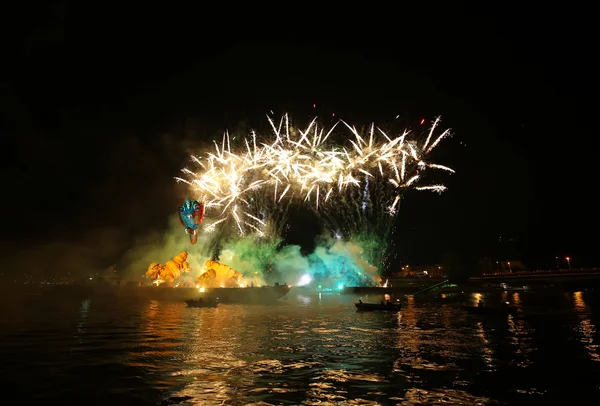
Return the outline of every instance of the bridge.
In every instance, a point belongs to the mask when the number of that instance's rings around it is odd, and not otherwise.
[[[600,268],[579,268],[568,270],[563,269],[551,270],[523,271],[517,272],[500,272],[484,274],[478,277],[471,277],[470,280],[479,282],[490,281],[506,282],[513,281],[519,283],[530,281],[533,282],[543,282],[548,281],[561,282],[587,280],[600,280]]]

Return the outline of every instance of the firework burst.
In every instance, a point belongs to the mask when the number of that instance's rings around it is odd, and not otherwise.
[[[252,132],[242,139],[242,145],[232,146],[230,134],[226,133],[220,143],[215,143],[215,150],[191,158],[196,170],[183,168],[184,177],[175,179],[189,184],[199,200],[204,201],[210,219],[205,230],[210,231],[231,220],[240,235],[253,232],[261,236],[280,228],[273,223],[280,223],[288,203],[295,202],[311,205],[317,212],[337,210],[337,215],[330,217],[349,221],[349,213],[363,218],[367,212],[395,216],[402,193],[409,188],[442,192],[446,188],[442,185],[421,185],[422,172],[429,168],[453,172],[451,168],[429,162],[426,157],[444,138],[450,135],[449,129],[435,136],[440,120],[435,118],[423,143],[411,138],[412,133],[406,130],[394,137],[372,124],[361,132],[353,125],[340,121],[328,129],[319,125],[315,117],[304,129],[294,128],[287,113],[277,122],[267,115],[272,132],[265,137]],[[340,138],[340,133],[350,139],[345,146],[332,142],[332,138]],[[351,137],[341,133],[344,129],[350,133]]]

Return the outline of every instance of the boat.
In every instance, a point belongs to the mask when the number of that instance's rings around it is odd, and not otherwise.
[[[401,310],[401,303],[399,302],[394,303],[390,302],[386,302],[385,304],[379,303],[364,303],[360,301],[354,304],[358,311],[386,311],[397,312]]]
[[[206,308],[213,308],[218,306],[220,304],[216,301],[205,301],[200,299],[194,300],[196,299],[190,299],[185,301],[188,307],[201,308],[205,307]]]
[[[520,286],[510,286],[506,283],[502,283],[498,284],[488,284],[484,285],[484,288],[489,288],[492,290],[500,290],[506,292],[515,292],[528,291],[529,289],[530,288],[526,285]]]
[[[513,306],[492,307],[484,306],[463,306],[469,314],[484,315],[492,315],[501,316],[510,315],[514,315],[518,313],[517,307]]]

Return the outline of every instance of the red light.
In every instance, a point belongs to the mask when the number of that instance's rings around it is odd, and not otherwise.
[[[423,125],[425,121],[425,120],[423,117],[420,122],[421,125]]]
[[[333,112],[332,117],[335,117],[335,113],[334,114]]]
[[[313,104],[313,108],[316,108],[316,104]]]

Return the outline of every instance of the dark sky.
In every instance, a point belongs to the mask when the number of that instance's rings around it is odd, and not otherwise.
[[[3,16],[16,24],[9,36],[0,80],[5,204],[4,249],[11,250],[58,242],[98,245],[98,239],[128,244],[133,236],[164,225],[184,194],[171,181],[185,161],[190,148],[243,121],[259,126],[269,110],[309,117],[316,103],[318,114],[362,123],[390,121],[399,114],[411,124],[440,115],[455,135],[437,150],[436,160],[458,170],[451,178],[441,174],[449,190],[446,194],[410,193],[403,202],[397,228],[403,262],[436,262],[450,249],[462,249],[482,255],[502,255],[497,242],[514,240],[513,255],[538,266],[553,266],[555,255],[574,257],[573,265],[598,265],[595,162],[598,127],[594,115],[598,88],[590,9],[516,9],[504,3],[499,10],[466,4],[445,9],[333,10],[267,10],[259,16],[222,10],[169,8],[118,10],[56,2],[41,7],[21,2],[4,8]]]

